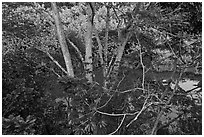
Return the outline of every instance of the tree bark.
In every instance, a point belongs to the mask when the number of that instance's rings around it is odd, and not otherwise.
[[[67,45],[64,32],[63,31],[63,30],[61,22],[59,15],[59,14],[56,3],[54,2],[51,3],[52,9],[54,14],[53,15],[57,31],[57,34],[58,38],[61,48],[65,62],[67,71],[67,75],[70,77],[74,77],[74,73],[72,64],[71,59],[71,58]]]
[[[99,35],[95,26],[94,27],[94,31],[96,39],[98,44],[98,49],[99,47],[98,51],[100,59],[100,63],[102,67],[104,65],[103,54],[103,49],[101,41],[99,37]]]
[[[106,76],[108,72],[108,42],[109,28],[109,20],[110,16],[109,18],[110,7],[108,2],[108,5],[106,7],[107,11],[106,18],[106,22],[105,35],[105,39],[104,54],[104,61],[103,72],[103,76],[106,77]],[[108,82],[105,78],[104,82],[104,83],[103,85],[106,90]]]
[[[91,83],[93,82],[93,66],[92,51],[92,38],[93,26],[92,22],[93,24],[93,11],[91,6],[89,3],[87,10],[88,15],[87,24],[87,30],[85,38],[86,53],[85,56],[85,64],[86,78],[90,84]]]

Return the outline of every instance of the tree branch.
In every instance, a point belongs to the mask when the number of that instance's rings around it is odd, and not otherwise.
[[[152,130],[151,133],[151,135],[155,135],[158,129],[157,128],[159,121],[164,111],[164,110],[171,101],[171,100],[173,97],[177,89],[179,81],[180,81],[182,75],[184,70],[183,69],[180,73],[179,78],[176,80],[175,85],[175,86],[172,93],[168,99],[168,100],[162,108],[157,117]]]
[[[137,38],[138,43],[140,47],[139,52],[140,52],[140,55],[139,56],[140,56],[140,62],[142,66],[142,73],[144,74],[142,75],[142,89],[143,89],[143,91],[144,91],[145,87],[144,87],[144,83],[145,83],[145,67],[143,63],[143,57],[142,57],[142,45],[140,44],[140,40]],[[143,93],[144,93],[144,92]]]
[[[98,50],[100,59],[101,66],[103,66],[104,65],[103,54],[102,55],[103,49],[102,44],[98,34],[98,32],[95,26],[93,26],[94,28],[95,35],[99,48]]]
[[[106,23],[105,34],[105,38],[104,53],[104,59],[103,74],[104,78],[105,78],[108,72],[108,42],[109,28],[109,20],[110,16],[109,18],[110,7],[108,2],[108,5],[106,5],[107,12],[106,17],[106,21],[105,19]],[[107,87],[107,83],[108,83],[106,79],[104,81],[104,85],[103,85],[106,89]]]
[[[148,90],[141,88],[135,88],[131,89],[123,91],[117,91],[122,94],[125,93],[137,90],[148,91]]]
[[[150,94],[148,94],[148,96],[146,98],[141,110],[139,112],[135,117],[134,119],[129,122],[130,123],[125,126],[128,127],[135,121],[136,121],[143,111],[144,111],[152,104],[147,105],[147,102],[149,98]]]
[[[67,40],[72,46],[76,51],[80,58],[82,62],[83,63],[84,63],[84,59],[80,51],[74,43],[67,38]]]
[[[68,73],[56,60],[52,57],[48,51],[46,51],[46,52],[38,48],[34,48],[46,54],[58,67],[66,74]]]
[[[123,123],[125,119],[126,115],[124,115],[121,121],[121,122],[115,131],[109,134],[109,135],[113,135],[114,134],[119,130]]]
[[[57,33],[58,39],[60,44],[64,59],[67,71],[67,75],[70,77],[74,77],[74,73],[72,64],[71,57],[69,51],[67,47],[67,45],[64,32],[63,30],[61,21],[59,16],[59,12],[57,6],[55,2],[51,2],[52,11],[54,12],[53,17],[55,22]]]
[[[111,97],[107,100],[105,104],[97,108],[98,109],[100,109],[106,106],[110,101],[114,95],[115,94],[111,95]]]
[[[119,113],[121,114],[108,113],[97,110],[96,111],[96,112],[104,115],[112,116],[119,117],[117,116],[122,116],[126,115],[131,116],[136,114],[140,112],[137,111],[133,113],[121,113],[123,114]]]

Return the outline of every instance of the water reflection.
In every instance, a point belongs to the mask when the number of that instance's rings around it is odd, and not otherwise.
[[[201,89],[202,88],[197,86],[199,82],[200,81],[186,80],[184,81],[180,81],[179,84],[180,87],[187,92],[187,96],[191,97],[193,100],[194,98],[194,100],[197,105],[201,105],[202,103],[202,93],[198,91],[201,90]]]
[[[199,81],[187,80],[183,81],[181,81],[179,82],[179,86],[186,91],[188,91],[192,89],[198,87],[194,85],[196,85],[200,82]]]

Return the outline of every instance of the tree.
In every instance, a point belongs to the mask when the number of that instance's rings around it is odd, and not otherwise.
[[[87,80],[91,83],[93,82],[93,66],[92,62],[93,64],[92,60],[93,56],[92,58],[92,38],[93,24],[94,12],[93,7],[94,9],[94,4],[90,3],[88,4],[89,6],[87,8],[88,17],[87,18],[87,27],[85,39],[86,52],[85,57],[85,64],[86,62],[85,66],[86,76]]]
[[[202,113],[201,108],[202,74],[201,70],[202,62],[202,49],[201,30],[193,25],[201,23],[201,3],[160,3],[148,2],[136,3],[113,2],[96,3],[56,3],[51,3],[32,3],[27,4],[13,3],[4,3],[3,12],[3,23],[4,27],[3,40],[3,109],[4,125],[4,133],[20,134],[24,133],[31,134],[201,134],[201,123]],[[23,127],[29,115],[33,116],[36,120],[25,126],[33,132],[20,132],[18,126],[6,126],[15,121]],[[18,29],[24,26],[28,26],[34,29],[36,33],[30,33],[22,29],[23,36],[14,29],[13,36],[7,24],[15,26]],[[195,81],[193,89],[183,89],[182,84],[191,81]],[[33,101],[38,101],[38,105],[33,106]],[[36,129],[37,125],[42,126],[41,130]],[[16,20],[24,23],[16,24]],[[25,120],[22,122],[17,122],[21,121],[21,117]],[[29,26],[30,21],[34,26]],[[54,11],[55,15],[51,16]],[[14,43],[18,40],[18,44]]]
[[[64,58],[67,70],[67,75],[70,77],[74,77],[74,73],[72,65],[72,63],[69,51],[67,47],[67,45],[65,37],[61,23],[59,16],[58,10],[56,4],[57,3],[52,3],[52,7],[54,14],[53,16],[54,18],[57,30],[58,38],[60,43]]]

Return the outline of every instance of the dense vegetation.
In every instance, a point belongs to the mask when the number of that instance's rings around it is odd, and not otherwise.
[[[101,135],[105,134],[132,135],[164,134],[171,135],[202,135],[202,129],[202,37],[202,3],[191,2],[187,3],[130,3],[126,2],[110,3],[20,3],[2,3],[2,134],[9,135],[53,135],[88,134]],[[181,86],[188,81],[195,83],[191,89],[186,89]]]

